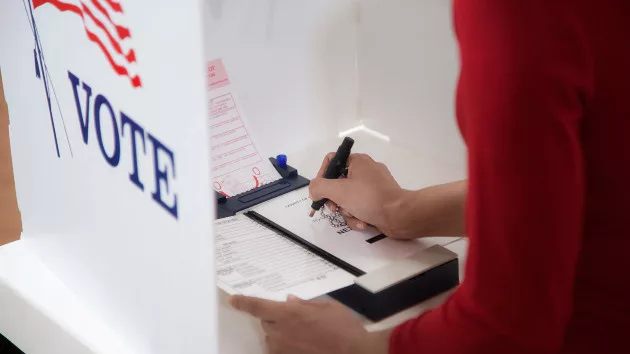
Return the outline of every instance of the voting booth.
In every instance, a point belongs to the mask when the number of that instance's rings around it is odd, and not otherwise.
[[[464,150],[456,130],[452,101],[457,71],[456,48],[450,24],[450,5],[437,0],[406,1],[346,0],[194,0],[146,2],[117,0],[19,0],[0,4],[0,64],[9,111],[11,142],[18,201],[23,223],[21,242],[117,336],[130,353],[243,353],[221,333],[245,330],[242,326],[227,327],[226,311],[216,298],[230,292],[281,300],[289,293],[305,298],[332,297],[371,321],[379,321],[458,285],[459,259],[443,246],[454,240],[438,236],[420,241],[405,242],[388,239],[373,227],[363,232],[351,231],[339,216],[322,211],[309,219],[308,184],[324,155],[309,155],[313,151],[334,151],[344,135],[360,132],[385,145],[394,140],[401,148],[422,153],[423,165],[399,178],[401,185],[411,189],[463,176]],[[357,152],[368,152],[371,144],[357,140]]]
[[[208,49],[220,53],[221,61],[214,61],[211,69],[220,73],[210,84],[210,98],[230,96],[230,105],[239,106],[231,100],[241,100],[241,111],[255,114],[250,130],[272,138],[257,144],[269,151],[290,154],[312,144],[310,140],[358,129],[370,131],[384,140],[394,138],[408,145],[419,140],[422,146],[415,146],[438,161],[456,165],[462,161],[461,146],[447,141],[456,134],[453,113],[439,114],[429,111],[441,105],[447,110],[452,109],[448,95],[441,96],[439,101],[432,99],[437,94],[454,90],[456,58],[448,14],[449,7],[436,2],[314,1],[209,1],[207,23]],[[247,218],[217,223],[217,280],[229,291],[273,298],[285,298],[288,292],[307,298],[327,294],[372,320],[377,321],[453,287],[458,283],[458,258],[439,247],[450,240],[441,237],[411,242],[389,240],[373,229],[361,233],[350,230],[339,217],[321,214],[313,220],[308,218],[308,193],[298,179],[301,171],[297,169],[295,178],[274,175],[265,187],[251,181],[249,190],[226,191],[223,181],[214,184],[215,192],[227,195],[217,197],[218,210],[226,216],[242,211]],[[423,19],[430,14],[446,30],[435,41],[447,39],[438,53],[411,45],[413,38],[426,36],[431,24],[424,24],[419,28],[409,25],[418,21],[412,17],[424,12]],[[324,260],[335,270],[329,273],[319,268],[300,273],[325,281],[308,281],[282,271],[283,267],[307,266],[309,259],[299,255],[304,249],[313,254],[313,259]],[[429,132],[420,121],[441,116],[452,118],[439,120],[436,131]],[[272,236],[266,235],[262,244],[254,241],[267,232],[278,235],[277,245],[269,250],[266,246]],[[431,84],[430,72],[436,75],[435,66],[454,69]],[[283,248],[282,237],[302,246],[293,254]],[[286,264],[273,263],[279,270],[271,271],[265,258],[276,260],[286,256]],[[267,176],[283,170],[267,163]],[[211,103],[211,120],[222,110]],[[215,172],[225,160],[213,158]],[[221,133],[220,124],[213,124],[218,129],[210,135]],[[410,135],[409,126],[419,128]],[[225,122],[236,115],[226,114]],[[329,148],[336,149],[341,139]],[[427,87],[418,91],[413,85]],[[418,103],[419,96],[427,100]],[[242,98],[234,98],[237,91]]]
[[[212,212],[208,136],[202,1],[154,2],[120,1],[54,1],[22,0],[5,2],[0,7],[2,42],[0,61],[9,113],[11,142],[18,202],[23,222],[22,239],[44,264],[86,304],[134,353],[208,353],[217,351],[211,232]]]

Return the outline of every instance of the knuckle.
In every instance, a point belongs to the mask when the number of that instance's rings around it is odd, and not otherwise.
[[[316,179],[312,179],[308,187],[309,193],[311,198],[315,197],[319,197],[319,192],[320,188],[321,180],[320,178],[314,178]]]
[[[251,303],[249,304],[243,304],[243,308],[248,312],[255,316],[258,316],[260,312],[260,305],[257,303]]]
[[[367,164],[372,163],[374,162],[373,158],[369,155],[364,153],[357,153],[354,159],[362,164]]]

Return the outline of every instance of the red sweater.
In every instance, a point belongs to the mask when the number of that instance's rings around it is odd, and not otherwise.
[[[469,150],[469,187],[467,205],[466,228],[470,243],[464,282],[444,305],[396,328],[391,338],[391,354],[461,354],[580,353],[589,354],[630,353],[630,179],[630,0],[454,0],[455,27],[461,50],[461,72],[457,102],[459,124]]]

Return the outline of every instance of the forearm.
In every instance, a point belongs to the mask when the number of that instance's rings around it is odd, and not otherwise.
[[[464,236],[464,218],[467,187],[467,180],[463,180],[429,187],[415,191],[403,190],[395,202],[386,207],[388,222],[392,233],[397,238],[407,239],[434,236]]]

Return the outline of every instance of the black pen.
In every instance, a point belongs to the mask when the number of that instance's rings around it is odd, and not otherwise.
[[[325,173],[324,178],[329,179],[336,179],[342,176],[345,169],[346,171],[348,157],[350,156],[351,150],[354,143],[353,139],[349,137],[345,137],[343,141],[339,147],[336,153],[330,162]],[[309,215],[311,217],[313,217],[316,211],[320,209],[327,201],[327,199],[321,199],[323,200],[314,201],[312,204],[312,209]]]

